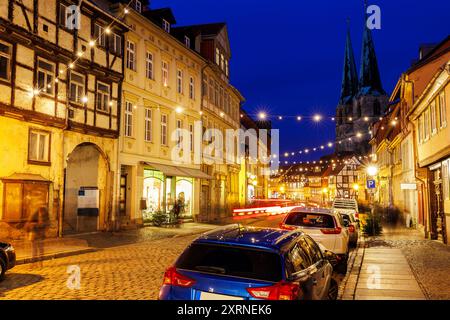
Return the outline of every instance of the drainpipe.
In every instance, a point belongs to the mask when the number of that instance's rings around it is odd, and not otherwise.
[[[407,118],[408,123],[411,125],[412,129],[413,148],[414,168],[414,178],[423,186],[422,191],[422,200],[423,208],[425,212],[423,212],[424,216],[424,221],[426,215],[428,211],[428,208],[425,209],[425,193],[427,189],[428,191],[427,184],[427,180],[422,179],[418,176],[418,172],[419,166],[417,161],[418,157],[417,144],[417,132],[414,125],[409,116]],[[412,94],[411,100],[414,105],[414,82],[406,79],[406,75],[403,76],[403,82],[411,84],[411,96]],[[427,216],[424,222],[425,234],[425,238],[429,238],[429,220]]]

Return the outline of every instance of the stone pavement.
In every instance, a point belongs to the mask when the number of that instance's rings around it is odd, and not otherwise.
[[[388,245],[389,241],[415,241],[421,237],[419,232],[412,230],[407,230],[400,228],[394,228],[390,229],[385,229],[383,235],[378,237],[363,238],[356,252],[354,261],[349,268],[349,273],[343,282],[343,286],[341,298],[344,300],[422,300],[427,299],[427,295],[420,281],[406,256],[402,250],[396,246]]]

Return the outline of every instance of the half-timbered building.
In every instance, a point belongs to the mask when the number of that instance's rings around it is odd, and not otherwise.
[[[110,4],[106,1],[32,0],[5,0],[0,2],[0,136],[0,149],[2,153],[0,160],[0,238],[20,238],[24,236],[23,226],[32,213],[42,206],[48,209],[50,220],[49,236],[109,229],[115,216],[111,198],[114,193],[114,170],[117,160],[117,140],[120,128],[121,88],[123,76],[123,56],[125,25],[108,11]]]

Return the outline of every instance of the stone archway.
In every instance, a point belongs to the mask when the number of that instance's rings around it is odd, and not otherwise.
[[[92,232],[103,229],[107,214],[106,198],[108,187],[108,183],[109,163],[108,158],[104,153],[97,145],[90,143],[84,143],[77,146],[68,156],[65,171],[65,185],[64,204],[63,227],[63,234],[68,234]],[[82,188],[93,189],[97,188],[99,191],[99,208],[98,212],[81,212],[78,207],[78,200],[79,192]]]

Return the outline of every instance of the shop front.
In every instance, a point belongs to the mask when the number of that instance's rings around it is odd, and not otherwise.
[[[149,163],[145,163],[143,177],[143,195],[142,202],[143,216],[144,220],[149,220],[157,212],[171,213],[176,205],[179,207],[179,216],[183,219],[193,219],[198,212],[198,206],[195,204],[200,201],[199,196],[199,179],[210,179],[212,178],[197,169],[176,167],[167,165]]]

